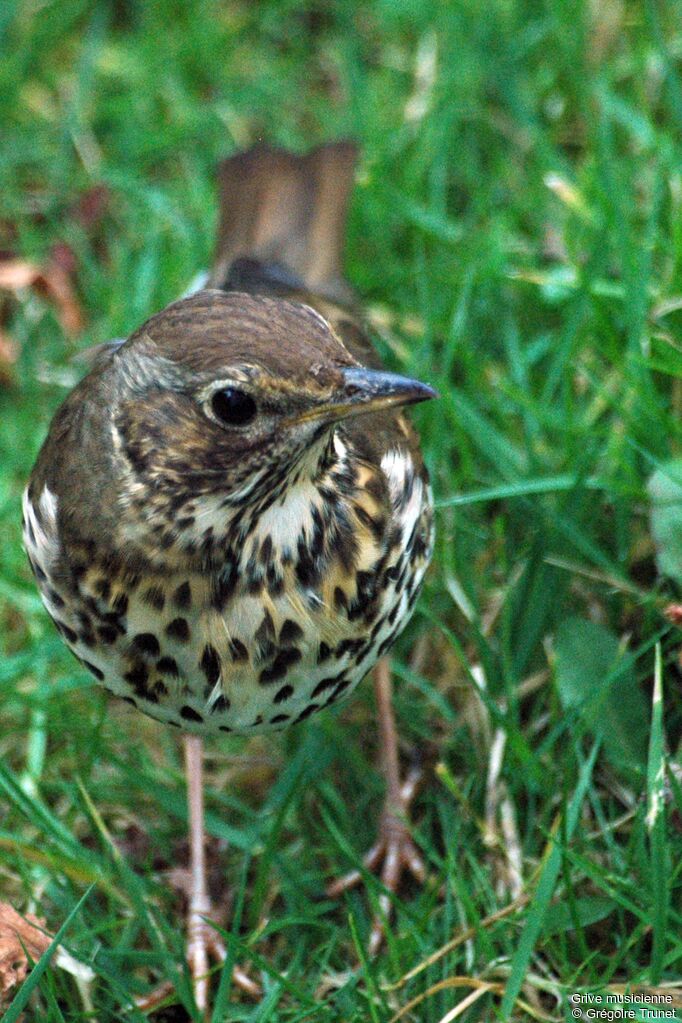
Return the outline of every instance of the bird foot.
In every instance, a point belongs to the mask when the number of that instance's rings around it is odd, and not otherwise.
[[[196,1005],[200,1011],[205,1012],[208,1005],[208,990],[209,980],[208,971],[209,959],[222,964],[227,958],[226,948],[219,934],[210,922],[210,903],[208,899],[202,900],[196,899],[191,907],[188,922],[188,941],[186,955],[192,979]],[[233,966],[233,981],[237,987],[252,997],[258,997],[262,994],[260,987],[240,966]]]
[[[355,869],[327,886],[326,893],[329,897],[337,897],[361,883],[365,871],[376,872],[381,867],[379,876],[385,892],[380,895],[378,911],[373,920],[367,952],[372,956],[379,951],[385,936],[385,925],[391,917],[392,901],[388,893],[396,894],[406,870],[420,884],[425,884],[426,870],[424,860],[409,833],[408,812],[422,778],[422,769],[412,768],[394,796],[387,797],[379,822],[379,837],[363,859],[364,871]]]
[[[206,1014],[208,1009],[209,985],[209,959],[222,964],[227,958],[226,948],[219,934],[210,923],[210,903],[206,900],[196,900],[189,913],[188,926],[188,941],[186,949],[186,957],[192,979],[194,997],[197,1008],[201,1013]],[[173,985],[167,981],[146,995],[135,999],[135,1005],[143,1012],[151,1012],[172,994]],[[239,966],[235,964],[232,975],[233,983],[241,990],[253,998],[258,998],[262,993],[260,986]]]

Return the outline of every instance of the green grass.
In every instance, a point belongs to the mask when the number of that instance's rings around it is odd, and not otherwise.
[[[53,962],[34,971],[9,1014],[40,1022],[142,1020],[129,999],[168,978],[177,988],[156,1023],[196,1018],[183,965],[181,906],[164,873],[185,860],[185,796],[177,737],[112,703],[75,667],[42,610],[20,547],[20,494],[68,376],[76,379],[75,350],[128,332],[180,293],[210,260],[216,214],[213,172],[219,158],[260,138],[298,148],[349,133],[363,146],[349,226],[348,275],[366,301],[378,346],[391,368],[421,376],[440,389],[441,399],[416,411],[438,504],[438,549],[417,614],[393,655],[404,757],[420,756],[428,775],[415,810],[414,836],[429,863],[429,885],[401,891],[384,951],[370,962],[363,951],[381,887],[375,879],[338,904],[322,897],[326,881],[353,866],[372,841],[382,798],[370,686],[341,710],[273,739],[211,743],[207,797],[213,881],[232,896],[223,926],[233,955],[263,979],[260,1003],[237,998],[225,970],[214,986],[214,1021],[356,1023],[401,1021],[444,1023],[467,997],[460,1020],[571,1018],[570,993],[673,984],[682,1005],[682,831],[680,634],[661,613],[680,593],[682,575],[677,504],[667,507],[665,552],[653,543],[646,481],[682,453],[682,30],[674,3],[509,0],[393,3],[156,0],[8,2],[2,5],[0,247],[43,264],[57,242],[70,245],[86,327],[76,339],[66,336],[49,301],[34,292],[0,296],[3,328],[21,348],[13,379],[0,389],[0,898],[42,917],[95,978],[80,982]],[[108,189],[106,209],[94,225],[78,218],[79,201],[95,186]]]

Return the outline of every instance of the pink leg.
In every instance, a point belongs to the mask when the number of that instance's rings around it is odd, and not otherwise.
[[[398,739],[392,703],[392,683],[388,658],[384,658],[378,662],[374,672],[374,680],[380,735],[381,766],[386,782],[386,797],[379,823],[379,838],[363,859],[365,870],[376,870],[383,861],[380,878],[387,892],[396,893],[405,869],[421,883],[425,883],[426,873],[424,861],[409,833],[408,811],[421,779],[421,770],[414,768],[408,773],[405,781],[401,782],[398,754]],[[384,935],[384,922],[390,918],[392,906],[389,894],[382,894],[379,903],[379,912],[373,922],[369,944],[369,952],[372,956],[380,949]],[[362,881],[361,871],[355,870],[327,886],[327,894],[334,898]]]
[[[203,757],[203,740],[198,736],[186,735],[184,739],[186,774],[187,778],[190,842],[191,893],[189,905],[187,926],[188,936],[187,956],[193,979],[196,1004],[200,1011],[205,1012],[208,1004],[208,960],[211,955],[216,961],[223,962],[226,957],[226,951],[217,931],[205,919],[210,916],[211,904],[207,889],[204,838]],[[245,992],[256,998],[261,994],[260,988],[240,967],[234,966],[233,981]]]
[[[187,959],[190,969],[196,1006],[203,1015],[208,1012],[209,981],[208,970],[210,957],[219,962],[225,962],[226,951],[217,931],[207,921],[211,914],[211,903],[207,886],[204,835],[203,741],[199,736],[183,735],[187,785],[190,849],[190,887],[187,922]],[[150,1011],[172,994],[172,986],[167,982],[142,998],[135,999],[137,1006],[145,1011]],[[260,997],[260,988],[240,967],[234,966],[233,980],[242,990],[254,997]]]
[[[210,912],[210,902],[207,890],[204,839],[203,754],[203,741],[200,737],[188,735],[184,737],[185,766],[188,788],[188,797],[190,848],[191,892],[188,909],[187,928],[187,957],[193,980],[195,1000],[198,1009],[202,1012],[206,1011],[208,1004],[208,932],[212,930],[205,920]]]

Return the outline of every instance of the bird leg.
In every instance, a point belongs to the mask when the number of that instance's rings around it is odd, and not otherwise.
[[[199,736],[185,735],[183,739],[188,802],[190,850],[190,877],[188,893],[187,940],[186,954],[191,973],[195,1002],[198,1010],[205,1016],[208,1009],[209,981],[208,968],[210,957],[221,964],[226,958],[226,949],[216,929],[210,925],[211,902],[207,887],[204,836],[203,749],[203,741]],[[172,983],[165,982],[146,995],[134,998],[137,1008],[144,1012],[151,1012],[172,995]],[[253,997],[261,997],[261,988],[236,964],[233,968],[233,981],[242,990]]]
[[[363,859],[365,871],[375,871],[382,863],[380,879],[386,891],[379,898],[379,910],[372,923],[368,951],[373,956],[383,943],[385,922],[391,917],[392,905],[389,893],[395,893],[406,870],[421,884],[425,883],[426,871],[424,861],[409,833],[408,812],[423,775],[419,768],[412,768],[401,782],[398,754],[398,739],[392,703],[392,683],[388,658],[383,658],[377,663],[374,673],[374,682],[380,734],[381,768],[386,781],[386,796],[379,822],[379,837]],[[336,897],[360,883],[363,876],[363,871],[354,870],[327,886],[327,896]]]
[[[187,734],[184,738],[185,762],[188,791],[191,884],[187,922],[187,958],[192,976],[195,1000],[198,1010],[205,1013],[208,1005],[208,963],[210,955],[219,963],[226,959],[226,951],[217,931],[207,921],[211,911],[211,904],[207,886],[204,840],[203,755],[203,739],[197,736]],[[254,997],[260,995],[260,988],[241,968],[234,966],[233,978],[238,987]]]

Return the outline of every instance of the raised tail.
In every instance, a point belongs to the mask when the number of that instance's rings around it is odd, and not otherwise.
[[[343,254],[347,208],[352,185],[357,149],[354,143],[344,140],[323,145],[302,156],[263,144],[226,159],[219,167],[220,215],[215,263],[207,286],[231,290],[268,291],[284,294],[299,290],[342,303],[352,302],[352,292],[343,277]]]

